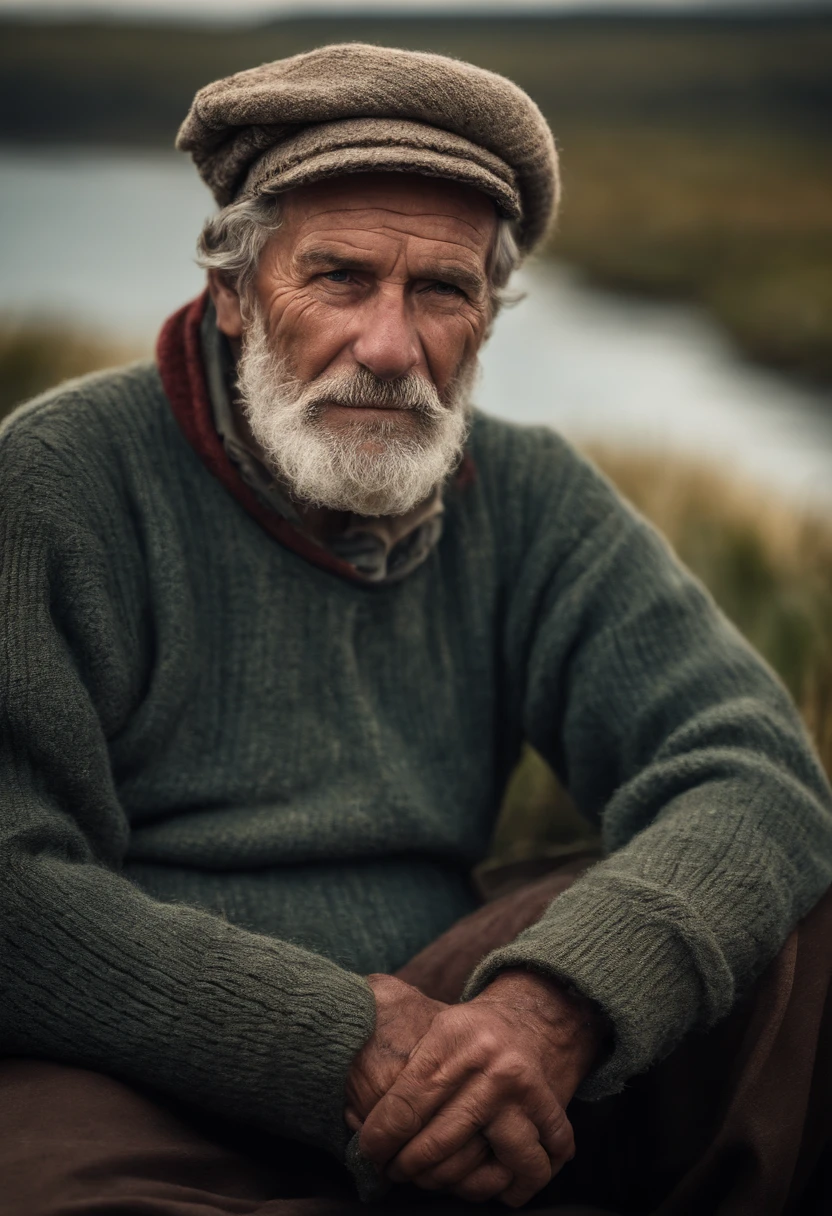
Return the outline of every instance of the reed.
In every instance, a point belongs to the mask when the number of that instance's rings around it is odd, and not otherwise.
[[[18,318],[0,315],[0,421],[16,405],[37,395],[51,386],[92,371],[126,362],[142,353],[138,347],[106,341],[89,332],[69,326],[58,320]]]

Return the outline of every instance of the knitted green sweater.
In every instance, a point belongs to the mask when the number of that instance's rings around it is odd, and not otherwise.
[[[832,879],[830,794],[787,695],[653,532],[588,464],[555,434],[476,416],[470,444],[478,477],[447,491],[444,537],[425,563],[399,584],[370,588],[316,567],[269,535],[210,472],[181,434],[154,366],[145,364],[75,382],[17,412],[0,434],[0,718],[0,1050],[77,1064],[136,1081],[270,1130],[343,1152],[342,1096],[349,1065],[373,1027],[374,1002],[361,973],[394,969],[475,905],[467,875],[486,853],[504,783],[525,738],[550,760],[587,816],[601,825],[609,854],[513,944],[487,958],[470,981],[468,996],[509,962],[565,978],[607,1010],[615,1029],[615,1049],[583,1087],[585,1096],[607,1095],[672,1047],[685,1032],[722,1016]]]

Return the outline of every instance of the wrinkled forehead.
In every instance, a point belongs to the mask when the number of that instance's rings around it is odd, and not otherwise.
[[[321,233],[349,233],[355,239],[371,243],[375,239],[405,237],[454,245],[462,252],[485,256],[492,245],[497,223],[496,209],[491,199],[472,187],[446,180],[402,173],[370,173],[353,175],[321,181],[287,192],[284,201],[282,228],[292,243],[302,243]]]

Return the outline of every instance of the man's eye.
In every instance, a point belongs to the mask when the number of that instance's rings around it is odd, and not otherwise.
[[[459,287],[451,283],[440,281],[436,281],[433,285],[433,290],[439,294],[448,296],[464,294]]]
[[[324,274],[323,277],[332,282],[341,283],[349,282],[350,272],[343,269],[339,269],[337,270],[333,270]]]

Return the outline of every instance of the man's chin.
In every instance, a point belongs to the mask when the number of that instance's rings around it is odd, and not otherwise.
[[[431,492],[420,494],[412,501],[405,501],[398,492],[391,492],[389,487],[383,490],[374,491],[366,486],[343,485],[337,489],[332,487],[314,492],[305,501],[313,501],[316,506],[323,507],[339,513],[343,512],[365,517],[393,517],[407,514]]]
[[[337,435],[343,441],[349,441],[351,447],[356,448],[365,442],[372,442],[377,439],[402,437],[417,434],[423,434],[425,430],[425,421],[422,415],[411,409],[349,406],[327,404],[316,411],[315,425],[318,430]]]
[[[353,406],[327,402],[317,407],[318,418],[339,418],[352,423],[360,424],[371,419],[378,419],[405,422],[412,418],[414,411],[410,409],[399,407],[385,407],[369,405]]]
[[[296,496],[332,510],[364,516],[399,516],[407,514],[432,493],[441,477],[416,476],[403,470],[401,477],[390,476],[390,447],[379,441],[377,451],[368,443],[353,451],[354,460],[349,462],[352,466],[314,484],[295,483],[293,489]]]
[[[459,455],[458,436],[451,444],[434,434],[432,420],[419,411],[408,409],[367,409],[360,407],[340,407],[340,413],[348,415],[340,424],[334,410],[319,410],[292,428],[259,433],[255,418],[251,417],[252,431],[262,450],[270,455],[269,465],[297,502],[365,516],[403,516],[427,498],[452,469]]]

